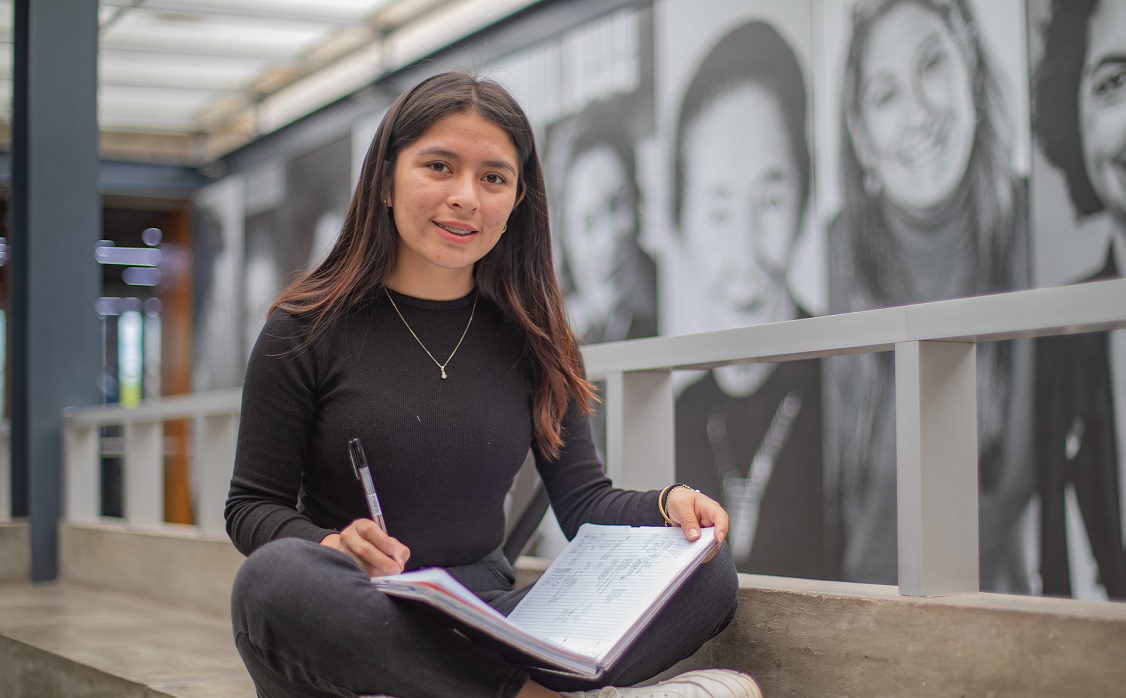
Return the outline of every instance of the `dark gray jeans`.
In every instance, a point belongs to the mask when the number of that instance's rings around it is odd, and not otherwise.
[[[470,639],[450,628],[443,616],[411,602],[391,599],[370,585],[368,576],[345,554],[305,540],[281,539],[262,547],[247,559],[235,579],[232,596],[232,619],[236,645],[261,697],[312,697],[386,694],[397,698],[514,697],[529,677],[555,690],[583,690],[605,685],[630,685],[652,677],[693,652],[730,622],[737,604],[738,575],[726,546],[708,563],[700,567],[623,657],[596,681],[583,680],[520,665],[520,656],[477,637]],[[514,577],[510,566],[499,551],[480,562],[447,569],[454,577],[502,613],[509,614],[530,587],[513,591]]]

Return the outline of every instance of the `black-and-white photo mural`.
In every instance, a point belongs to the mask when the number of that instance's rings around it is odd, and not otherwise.
[[[419,73],[459,67],[499,80],[515,94],[536,132],[548,194],[556,268],[575,332],[585,345],[705,332],[1118,277],[1126,270],[1126,6],[1121,0],[708,0],[647,0],[627,3],[547,3],[385,79],[365,96],[372,106],[342,133],[318,133],[299,148],[257,161],[198,191],[195,213],[195,391],[239,385],[244,355],[278,289],[320,257],[339,231],[341,215],[383,104]],[[721,501],[731,516],[730,547],[742,572],[884,584],[898,583],[895,370],[892,351],[792,362],[738,365],[674,373],[676,478]],[[1126,330],[976,344],[981,588],[986,591],[1126,599]],[[563,546],[563,535],[549,515],[534,552],[551,557]],[[591,419],[596,447],[606,454],[606,422],[599,412]],[[542,9],[551,26],[530,21]]]
[[[832,175],[820,204],[828,227],[830,312],[848,312],[1027,288],[1029,279],[1026,171],[1022,171],[1020,103],[1028,82],[1021,71],[1021,2],[971,2],[967,0],[860,0],[852,3],[826,4],[826,33],[838,37],[839,45],[828,48],[823,69],[830,93],[822,104],[826,134],[835,135]],[[830,359],[827,393],[830,410],[826,466],[833,507],[831,523],[841,544],[841,577],[846,581],[897,583],[895,405],[892,354],[870,353]],[[978,413],[982,589],[1025,593],[1031,590],[1029,507],[1037,478],[1031,455],[1033,355],[1030,341],[978,344]]]
[[[641,246],[640,189],[638,182],[636,145],[641,124],[651,123],[651,118],[637,118],[642,114],[652,114],[651,90],[644,94],[617,95],[588,103],[580,112],[552,125],[546,138],[551,166],[549,184],[554,204],[553,231],[558,252],[556,266],[567,297],[570,322],[585,344],[653,336],[657,334],[657,276],[655,259]]]
[[[661,6],[658,44],[664,61],[659,76],[676,109],[669,110],[669,198],[678,291],[673,323],[682,331],[718,330],[807,317],[809,313],[790,287],[791,271],[811,198],[808,77],[811,3],[730,3],[705,19],[693,3],[669,2]],[[676,476],[723,502],[731,517],[730,545],[740,571],[807,577],[833,576],[824,534],[821,468],[821,374],[819,361],[727,366],[691,376],[676,402]],[[684,62],[673,67],[674,55]]]
[[[192,266],[194,327],[192,390],[203,391],[241,386],[245,367],[241,350],[243,318],[238,301],[245,269],[243,255],[245,216],[245,177],[237,173],[200,189],[194,197],[193,218]]]
[[[1126,4],[1112,0],[1033,1],[1029,3],[1029,39],[1033,92],[1033,127],[1037,148],[1033,178],[1038,285],[1082,282],[1120,277],[1126,269]],[[1036,448],[1039,470],[1041,576],[1044,594],[1126,599],[1126,555],[1123,548],[1126,477],[1126,330],[1041,338],[1037,343]]]
[[[651,135],[652,93],[650,81],[643,90],[603,97],[586,104],[580,111],[551,124],[547,130],[548,191],[551,198],[556,269],[566,296],[569,318],[575,332],[584,344],[649,337],[658,334],[657,262],[641,243],[641,188],[637,178],[638,142]],[[596,448],[604,456],[606,452],[605,416],[599,404],[592,422]]]
[[[485,72],[511,90],[524,108],[537,134],[549,202],[556,272],[565,294],[569,319],[581,343],[590,344],[655,336],[660,330],[660,268],[656,252],[662,228],[653,212],[661,197],[655,196],[654,135],[653,9],[643,4],[618,9],[565,30],[557,37],[504,58]],[[537,552],[552,556],[566,541],[550,514],[541,529]],[[606,451],[606,419],[599,403],[591,420],[594,444],[604,459]]]
[[[265,163],[252,170],[247,177],[243,294],[243,353],[248,356],[267,317],[270,307],[283,288],[324,259],[340,232],[350,192],[349,180],[352,163],[352,143],[350,134],[283,161],[279,159]]]

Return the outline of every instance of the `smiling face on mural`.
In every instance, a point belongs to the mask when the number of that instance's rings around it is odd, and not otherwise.
[[[967,169],[973,145],[976,121],[970,67],[949,29],[939,16],[915,3],[901,3],[874,23],[863,54],[858,82],[859,124],[851,124],[853,140],[862,163],[878,180],[887,196],[896,204],[913,211],[927,211],[947,201],[957,189]]]
[[[1096,194],[1122,227],[1126,227],[1126,3],[1104,0],[1091,15],[1088,24],[1088,46],[1079,86],[1079,106],[1080,128],[1084,163],[1089,180]]]
[[[683,219],[685,241],[709,303],[701,310],[709,314],[710,329],[722,329],[792,319],[795,311],[785,280],[801,218],[800,179],[789,142],[789,128],[775,95],[759,87],[744,86],[714,100],[687,130],[683,145],[685,200]]]

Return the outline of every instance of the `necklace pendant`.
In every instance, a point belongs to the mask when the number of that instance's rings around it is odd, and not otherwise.
[[[395,312],[403,323],[411,335],[433,362],[440,370],[440,379],[443,380],[447,379],[447,374],[444,368],[445,364],[440,363],[420,339],[403,316],[389,290],[384,286],[385,293]],[[473,303],[468,320],[460,338],[452,351],[446,360],[446,365],[450,362],[460,347],[466,336],[473,319],[479,294],[474,296]]]

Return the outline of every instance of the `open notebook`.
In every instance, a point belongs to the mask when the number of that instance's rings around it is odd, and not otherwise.
[[[584,676],[597,677],[620,656],[715,545],[714,530],[706,527],[697,541],[688,542],[679,528],[615,526],[585,524],[508,618],[491,608],[440,568],[429,568],[393,576],[372,578],[372,584],[389,595],[422,601],[466,625],[495,638],[548,665]]]

